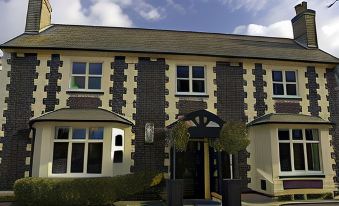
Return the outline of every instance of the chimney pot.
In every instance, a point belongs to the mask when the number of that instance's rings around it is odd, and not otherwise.
[[[308,9],[307,6],[307,2],[303,1],[302,3],[295,6],[296,15],[300,15],[298,14],[302,13]]]

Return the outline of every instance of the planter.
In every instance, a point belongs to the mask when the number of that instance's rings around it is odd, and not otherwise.
[[[167,191],[167,205],[170,206],[182,206],[183,204],[183,193],[184,181],[183,179],[179,179],[173,180],[171,179],[166,181]]]
[[[239,179],[224,179],[222,183],[222,205],[229,206],[241,206],[241,180]]]

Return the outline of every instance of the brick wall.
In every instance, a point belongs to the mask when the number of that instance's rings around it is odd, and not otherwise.
[[[58,79],[61,79],[62,77],[61,73],[59,73],[59,67],[63,67],[63,63],[64,62],[60,61],[60,55],[58,54],[52,54],[51,56],[51,60],[48,60],[47,65],[49,68],[50,66],[50,72],[46,74],[46,78],[48,79],[48,85],[44,88],[47,93],[47,98],[43,100],[43,104],[47,105],[46,106],[46,112],[54,111],[55,110],[55,106],[59,104],[59,100],[56,97],[56,92],[60,92],[61,88],[58,84]]]
[[[320,100],[320,96],[317,92],[317,89],[319,89],[319,86],[316,81],[317,76],[318,76],[315,70],[315,67],[307,67],[307,71],[305,74],[308,80],[306,87],[309,91],[309,96],[308,94],[307,98],[309,101],[310,105],[308,109],[308,110],[312,116],[319,116],[319,113],[321,110],[320,106],[318,104],[318,100]]]
[[[127,81],[127,77],[128,76],[124,75],[124,70],[128,68],[128,64],[125,61],[125,57],[123,57],[117,56],[116,58],[115,56],[115,61],[111,64],[111,68],[115,71],[113,75],[111,75],[111,81],[113,81],[113,85],[110,90],[112,95],[112,100],[110,104],[112,108],[112,111],[118,113],[118,114],[122,114],[122,107],[126,105],[126,101],[125,103],[123,99],[123,94],[126,94],[126,89],[124,86],[124,81]]]
[[[265,104],[265,100],[267,97],[267,93],[264,92],[264,87],[267,83],[263,81],[263,75],[266,75],[266,71],[263,68],[262,64],[256,62],[255,67],[252,71],[253,75],[255,75],[255,80],[253,83],[256,92],[254,92],[254,98],[256,99],[255,110],[257,113],[257,117],[259,117],[265,114],[267,109],[267,105]]]
[[[25,164],[26,157],[30,157],[30,152],[26,151],[27,144],[31,143],[29,136],[30,131],[28,122],[32,116],[31,105],[33,101],[33,92],[35,88],[34,83],[34,79],[38,77],[36,70],[36,66],[39,65],[36,54],[27,54],[23,57],[19,57],[16,53],[12,53],[10,63],[11,67],[10,78],[10,84],[6,86],[9,93],[9,97],[7,100],[7,111],[3,111],[6,118],[6,123],[4,126],[4,136],[1,140],[3,144],[2,159],[0,170],[0,190],[11,190],[14,182],[16,180],[23,177],[30,169],[30,165]]]

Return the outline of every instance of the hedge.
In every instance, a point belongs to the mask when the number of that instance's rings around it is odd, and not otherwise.
[[[113,177],[95,178],[67,178],[62,179],[56,178],[38,178],[30,177],[17,180],[14,185],[14,191],[17,203],[21,206],[70,206],[103,205],[111,205],[112,203],[137,193],[140,193],[151,187],[158,185],[162,180],[162,174],[155,175],[155,173],[139,173],[135,174],[131,174]]]

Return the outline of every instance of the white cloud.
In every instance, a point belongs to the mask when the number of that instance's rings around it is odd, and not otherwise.
[[[226,4],[232,8],[234,10],[242,9],[246,9],[248,11],[254,11],[256,12],[262,10],[267,4],[270,0],[219,0],[221,3]]]

